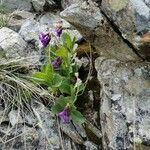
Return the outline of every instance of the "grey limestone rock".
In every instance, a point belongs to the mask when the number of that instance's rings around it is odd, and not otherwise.
[[[8,28],[4,27],[0,29],[0,47],[1,47],[3,51],[5,56],[7,59],[16,58],[16,59],[22,57],[20,56],[24,56],[25,52],[26,54],[25,50],[27,46],[27,44],[22,38],[19,34]]]
[[[132,142],[136,142],[139,140],[142,144],[149,145],[148,141],[150,140],[149,129],[150,129],[150,125],[148,120],[150,120],[149,112],[150,88],[150,64],[145,62],[140,64],[138,63],[122,63],[114,59],[109,59],[102,57],[97,58],[95,63],[98,74],[98,78],[102,88],[101,95],[101,106],[100,111],[102,132],[104,136],[104,147],[116,150],[124,149],[128,149],[131,145]]]
[[[139,0],[118,0],[114,0],[108,1],[110,0],[104,0],[106,1],[102,1],[102,5],[101,7],[103,14],[105,14],[112,23],[118,30],[124,39],[128,40],[133,47],[134,45],[134,47],[139,55],[140,55],[144,58],[149,59],[150,55],[150,50],[149,46],[150,44],[150,40],[148,43],[144,42],[142,43],[140,37],[138,39],[138,35],[142,36],[144,34],[150,31],[150,12],[149,1]]]
[[[55,0],[31,0],[31,2],[33,6],[35,11],[37,12],[41,12],[46,10],[49,9],[53,10],[53,9],[57,7],[57,4]]]
[[[109,21],[105,18],[107,17],[103,16],[100,10],[94,2],[90,1],[86,2],[81,3],[83,4],[74,4],[65,9],[62,13],[61,11],[61,16],[76,27],[85,38],[86,39],[90,41],[90,42],[96,49],[99,54],[102,55],[113,58],[115,58],[122,61],[135,60],[139,60],[140,58],[135,53],[132,48],[129,47],[127,43],[124,42],[124,41],[112,27]]]
[[[0,7],[1,11],[6,12],[12,12],[16,10],[18,10],[31,11],[32,9],[31,1],[29,0],[1,0],[0,3]]]
[[[17,10],[15,11],[11,14],[9,15],[11,15],[10,19],[8,23],[8,27],[13,30],[17,32],[19,31],[21,26],[22,26],[26,19],[33,18],[34,18],[35,15],[33,13],[26,11],[21,11]]]

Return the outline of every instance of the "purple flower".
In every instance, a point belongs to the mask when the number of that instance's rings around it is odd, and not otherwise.
[[[59,38],[62,33],[63,28],[61,27],[57,28],[56,27],[55,32],[56,34]]]
[[[63,123],[68,124],[70,122],[69,113],[69,108],[67,107],[65,107],[63,111],[59,113],[58,114],[58,115],[63,122]]]
[[[62,23],[64,22],[60,21],[56,21],[58,22],[55,22],[54,27],[54,31],[56,35],[56,36],[60,37],[60,36],[62,33],[63,28],[62,27]]]
[[[48,34],[50,33],[45,34],[41,32],[39,35],[39,39],[43,46],[44,47],[46,47],[49,43],[51,39],[50,35]]]
[[[60,57],[58,58],[53,61],[52,60],[52,65],[54,69],[54,70],[58,70],[59,69],[62,62],[62,59]]]

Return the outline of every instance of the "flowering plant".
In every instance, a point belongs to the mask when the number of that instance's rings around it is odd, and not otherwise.
[[[51,109],[53,113],[57,114],[64,123],[69,123],[71,119],[74,122],[82,124],[85,120],[85,119],[82,114],[78,111],[76,105],[75,107],[75,103],[79,94],[84,90],[85,86],[85,84],[79,79],[78,72],[79,67],[77,65],[75,61],[76,55],[76,51],[77,46],[75,43],[76,39],[71,37],[69,34],[65,33],[61,34],[62,30],[61,26],[57,24],[57,28],[54,31],[59,33],[52,35],[49,33],[46,34],[42,33],[39,35],[39,39],[41,43],[42,43],[44,48],[46,48],[46,61],[44,65],[42,67],[40,72],[33,73],[33,77],[34,81],[47,86],[47,88],[52,95],[55,96],[55,102]],[[52,37],[59,39],[59,41],[54,45],[50,45],[49,43]],[[58,36],[59,37],[54,37],[54,36]]]

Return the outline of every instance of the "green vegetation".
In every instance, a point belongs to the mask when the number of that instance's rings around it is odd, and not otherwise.
[[[11,18],[11,16],[7,14],[0,14],[0,28],[8,26],[8,24]]]
[[[78,123],[82,124],[85,120],[81,113],[78,111],[76,105],[75,107],[75,103],[79,94],[84,90],[85,86],[79,78],[78,73],[78,69],[79,69],[75,61],[76,53],[76,49],[75,38],[72,39],[66,32],[62,36],[62,41],[60,41],[57,45],[53,46],[49,45],[47,48],[47,56],[45,64],[42,67],[40,72],[37,72],[33,74],[33,78],[35,82],[46,86],[48,91],[54,96],[55,96],[55,103],[51,109],[53,113],[57,114],[61,118],[64,123],[69,123],[70,120],[72,120],[76,123]]]
[[[20,62],[20,60],[11,60],[11,61],[3,63],[1,61],[0,68],[0,97],[1,103],[3,103],[5,107],[5,109],[19,108],[23,108],[24,106],[28,106],[31,99],[36,98],[34,99],[39,99],[39,92],[40,94],[44,93],[48,93],[45,90],[40,87],[35,86],[30,80],[27,76],[28,70],[26,69],[30,67],[27,65],[22,65]]]

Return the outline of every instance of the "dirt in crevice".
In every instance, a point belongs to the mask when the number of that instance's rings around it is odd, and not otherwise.
[[[93,124],[97,129],[101,130],[100,119],[100,90],[101,88],[99,82],[97,78],[97,72],[95,68],[95,59],[99,56],[91,46],[90,48],[92,49],[91,55],[90,53],[89,47],[89,43],[88,43],[85,41],[79,45],[78,52],[78,58],[87,57],[88,59],[90,55],[93,56],[91,58],[92,65],[91,63],[91,66],[93,67],[90,68],[90,63],[87,67],[83,67],[83,65],[79,70],[79,76],[82,81],[84,81],[87,79],[89,72],[89,68],[92,69],[92,71],[85,90],[83,94],[79,96],[77,101],[76,104],[77,107],[80,112],[85,116],[87,120]],[[102,140],[100,139],[89,129],[85,127],[85,129],[88,139],[100,147],[99,149],[101,149],[102,144]]]

